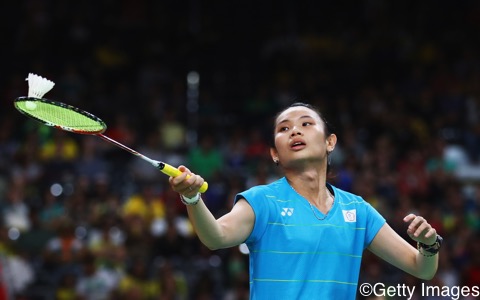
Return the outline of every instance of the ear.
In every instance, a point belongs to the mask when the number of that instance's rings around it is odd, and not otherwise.
[[[272,147],[271,149],[270,147],[270,154],[273,161],[275,162],[279,161],[278,154],[278,153],[276,149]]]
[[[335,134],[331,134],[327,137],[326,142],[326,148],[329,153],[333,151],[337,142],[337,136]]]

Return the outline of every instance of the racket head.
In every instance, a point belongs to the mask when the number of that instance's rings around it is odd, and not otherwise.
[[[102,134],[107,128],[106,124],[101,119],[90,113],[73,106],[64,103],[43,98],[25,97],[19,97],[14,100],[14,107],[23,114],[45,125],[53,127],[62,130],[80,134]]]

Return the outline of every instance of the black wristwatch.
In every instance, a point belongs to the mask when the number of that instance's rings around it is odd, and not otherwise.
[[[418,242],[417,244],[417,248],[418,248],[420,252],[420,248],[424,251],[423,252],[426,252],[430,255],[426,255],[424,254],[426,256],[432,256],[438,253],[440,249],[443,242],[443,238],[439,235],[437,233],[436,242],[431,245],[427,245],[423,243]],[[422,252],[421,250],[422,255],[423,254]]]

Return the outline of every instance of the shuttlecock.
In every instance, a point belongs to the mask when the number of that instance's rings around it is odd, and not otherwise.
[[[55,83],[47,79],[32,73],[29,73],[27,79],[26,77],[26,81],[28,81],[29,88],[28,93],[28,97],[38,98],[41,99],[46,93],[52,89],[55,84]]]
[[[26,109],[31,110],[35,110],[37,108],[37,104],[33,101],[25,101],[25,105]]]

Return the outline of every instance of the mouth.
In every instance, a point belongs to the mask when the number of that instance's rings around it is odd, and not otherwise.
[[[306,143],[300,140],[296,140],[291,143],[290,144],[290,148],[293,150],[300,150],[304,148],[305,148],[306,144]]]

